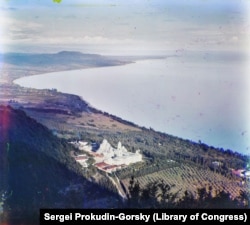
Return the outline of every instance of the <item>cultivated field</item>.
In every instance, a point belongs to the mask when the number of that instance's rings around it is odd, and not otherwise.
[[[196,194],[198,188],[202,188],[206,187],[207,188],[212,187],[212,192],[215,196],[218,192],[223,190],[228,193],[230,193],[232,198],[238,197],[241,191],[245,191],[249,190],[249,182],[243,184],[237,179],[228,178],[210,170],[206,170],[192,166],[184,165],[170,168],[153,173],[140,177],[136,177],[135,180],[138,180],[141,188],[145,187],[148,183],[156,181],[163,181],[169,185],[174,185],[172,189],[173,194],[179,191],[179,197],[183,196],[184,191],[188,190],[194,194]],[[122,182],[126,189],[128,190],[130,178],[122,180]]]

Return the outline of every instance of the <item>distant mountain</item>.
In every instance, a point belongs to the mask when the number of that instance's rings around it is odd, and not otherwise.
[[[95,56],[100,57],[100,55],[96,54],[86,54],[76,51],[61,51],[56,54],[58,55],[68,57],[76,56],[80,57],[87,56],[85,57],[91,56]]]
[[[66,64],[68,66],[72,65],[77,66],[77,65],[82,67],[83,66],[106,66],[119,64],[123,63],[121,61],[117,60],[107,57],[96,54],[84,54],[80,52],[74,51],[60,51],[62,52],[52,54],[48,54],[20,53],[10,53],[0,54],[0,57],[3,62],[9,64],[19,66],[30,66],[34,67],[47,66],[61,66]]]
[[[118,197],[83,178],[80,168],[70,155],[70,151],[75,147],[56,137],[46,128],[29,117],[22,110],[15,110],[9,107],[0,106],[0,204],[4,206],[0,210],[0,223],[5,222],[8,224],[38,224],[39,212],[39,208],[89,208],[94,207],[96,208],[115,207],[107,204],[109,198],[109,203],[117,202]],[[94,202],[98,200],[98,205]]]

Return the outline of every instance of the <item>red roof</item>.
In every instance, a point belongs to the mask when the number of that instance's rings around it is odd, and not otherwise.
[[[109,165],[104,168],[106,169],[112,169],[117,167],[119,166],[113,165]]]
[[[99,162],[101,163],[96,163],[95,166],[102,168],[109,166],[109,165],[104,162]]]

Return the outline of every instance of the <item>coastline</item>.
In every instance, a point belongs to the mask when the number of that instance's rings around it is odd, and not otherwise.
[[[234,150],[237,148],[223,147],[223,144],[215,144],[211,141],[208,141],[198,134],[203,130],[208,137],[212,135],[211,130],[215,130],[210,126],[215,122],[220,123],[219,111],[215,113],[207,124],[198,124],[197,128],[190,125],[190,121],[198,121],[199,123],[206,118],[209,113],[209,109],[214,107],[210,99],[204,100],[202,104],[202,92],[194,87],[189,90],[186,86],[188,82],[188,78],[183,75],[178,78],[170,74],[165,79],[161,71],[153,75],[162,82],[155,85],[157,89],[148,90],[152,95],[147,97],[147,103],[142,99],[137,100],[138,96],[144,97],[142,93],[133,91],[138,87],[128,89],[134,83],[148,87],[150,84],[150,75],[146,73],[138,76],[142,76],[141,81],[139,78],[135,80],[132,75],[125,74],[128,68],[133,68],[133,72],[137,71],[136,66],[141,63],[142,67],[147,66],[147,62],[152,66],[150,59],[147,61],[143,60],[130,64],[123,64],[123,68],[119,70],[120,67],[104,67],[67,71],[61,71],[58,73],[41,74],[39,83],[37,82],[38,88],[42,83],[45,76],[49,76],[51,86],[46,86],[47,89],[55,89],[60,92],[73,94],[81,97],[91,107],[95,108],[101,112],[106,112],[128,121],[142,127],[151,128],[157,131],[197,142],[210,143],[210,145],[219,148],[230,149]],[[146,116],[145,112],[147,106],[150,106],[155,123],[158,118],[161,127],[164,122],[172,131],[168,131],[150,124],[150,118],[139,121]],[[191,80],[195,85],[198,84],[201,86],[212,82],[210,77],[205,79],[201,77],[197,77],[195,82]],[[164,112],[171,112],[168,120],[164,120],[162,116],[158,115],[160,109]],[[89,77],[82,81],[79,77],[75,83],[70,79],[66,77],[74,76],[83,77],[81,76]],[[61,83],[67,84],[67,87],[57,87],[59,84],[58,80],[61,76],[67,79]],[[170,111],[170,108],[176,107],[176,101],[179,105],[178,112]],[[126,110],[133,110],[132,117],[127,117]],[[183,127],[183,131],[177,131],[173,130],[177,125]],[[190,105],[189,98],[193,99],[193,107],[187,111]],[[133,99],[133,105],[131,102],[127,103],[120,99]],[[183,100],[181,101],[180,93],[174,92],[179,88],[184,94],[181,93]],[[200,101],[201,107],[192,112],[192,108],[197,108],[199,102],[195,103],[196,101]],[[141,107],[141,105],[145,105],[141,111],[135,111],[136,107]],[[81,94],[77,93],[83,88],[87,93]],[[117,107],[113,109],[113,105],[109,106],[113,100]],[[221,140],[225,142],[229,141],[225,135]],[[163,104],[159,102],[159,99],[165,99],[166,102]],[[160,70],[158,66],[153,66],[155,71]],[[79,90],[76,88],[78,83],[82,83]],[[220,141],[220,136],[215,134],[213,135]],[[215,93],[216,89],[211,88],[210,92]],[[137,114],[140,120],[132,118]],[[102,94],[102,91],[112,93],[110,94]],[[185,131],[194,133],[190,136]],[[164,95],[160,91],[164,87]],[[221,97],[227,97],[221,92]],[[116,81],[119,73],[119,81]],[[176,84],[172,82],[181,81]],[[235,121],[228,119],[231,123]],[[105,76],[108,75],[107,82]],[[35,80],[40,77],[39,76],[36,76]],[[126,80],[124,80],[123,76],[126,76]],[[85,87],[84,83],[89,83]],[[187,117],[191,115],[191,120]],[[183,121],[187,121],[185,126]],[[182,79],[185,81],[180,84]],[[227,104],[225,101],[221,103]],[[233,135],[230,139],[234,139]],[[92,74],[93,70],[96,73]],[[173,83],[172,87],[169,85]],[[72,88],[68,89],[70,85]],[[94,91],[91,90],[93,86]],[[112,88],[115,90],[111,92]],[[130,90],[128,93],[126,89]],[[130,94],[134,92],[133,96]],[[208,131],[204,130],[206,127]],[[220,98],[218,94],[217,98]],[[167,117],[166,113],[164,116]],[[142,88],[143,86],[138,86]]]
[[[154,129],[142,127],[92,107],[77,95],[64,93],[51,89],[44,89],[40,90],[29,88],[24,88],[14,84],[8,86],[9,89],[5,93],[8,98],[7,104],[14,108],[23,110],[27,115],[46,127],[56,136],[66,141],[81,140],[91,143],[101,143],[104,137],[113,144],[120,141],[131,150],[138,149],[142,150],[145,161],[137,166],[129,168],[128,172],[135,175],[139,178],[150,177],[155,180],[160,174],[164,180],[171,180],[178,188],[182,188],[193,191],[198,187],[202,188],[206,187],[208,179],[214,178],[211,184],[215,188],[221,184],[221,179],[224,178],[223,188],[233,196],[238,196],[238,190],[246,190],[246,186],[240,186],[237,182],[233,182],[222,173],[231,173],[225,169],[221,174],[208,169],[217,158],[229,168],[232,157],[237,166],[242,167],[243,163],[246,159],[243,154],[210,146],[204,143],[198,143],[162,132],[155,131]],[[203,177],[202,182],[196,178],[197,182],[194,186],[190,180],[181,179],[182,176],[190,176],[190,171],[195,171],[196,175]],[[119,179],[127,187],[129,180],[121,171]],[[178,179],[171,175],[177,171]],[[174,161],[177,165],[173,166],[170,162]],[[95,182],[94,177],[92,182]]]

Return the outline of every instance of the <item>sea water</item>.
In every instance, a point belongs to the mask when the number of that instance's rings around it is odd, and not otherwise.
[[[250,146],[248,98],[249,85],[245,63],[240,58],[228,55],[209,54],[168,57],[163,59],[143,60],[133,63],[119,66],[101,67],[70,71],[56,72],[22,78],[15,81],[18,85],[40,89],[54,88],[62,92],[79,95],[93,107],[139,125],[196,142],[201,142],[211,146],[227,149],[246,154],[250,152]]]

